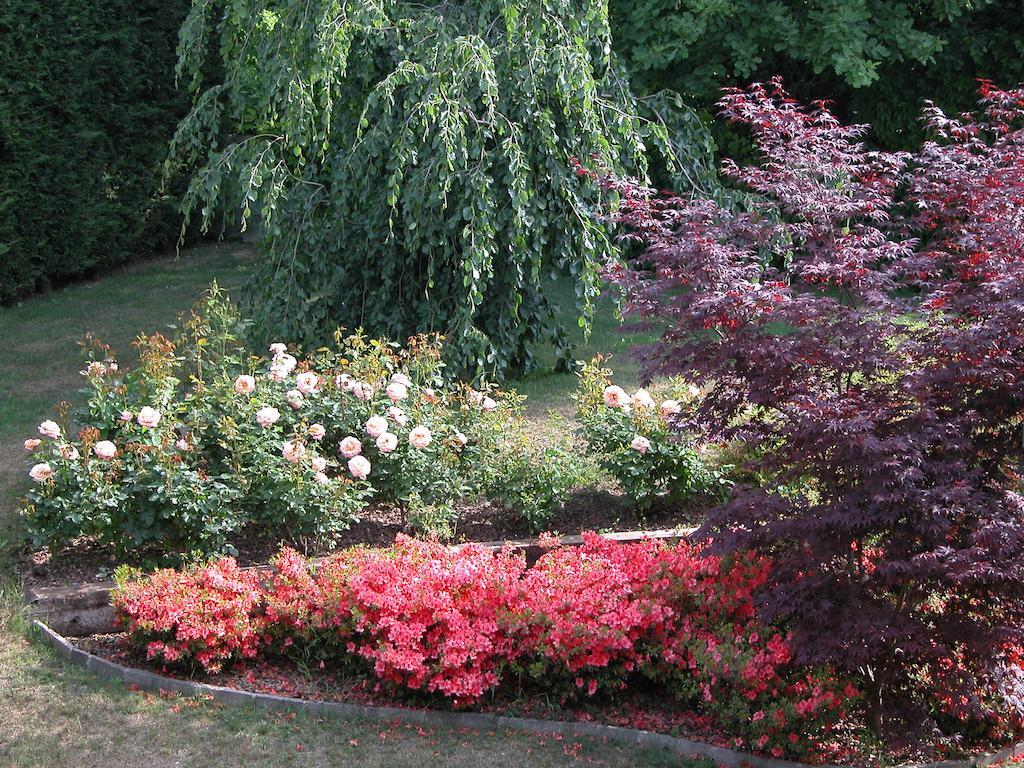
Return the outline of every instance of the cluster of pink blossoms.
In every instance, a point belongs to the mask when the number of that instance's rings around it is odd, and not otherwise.
[[[313,564],[290,549],[278,554],[271,577],[243,576],[230,559],[179,574],[169,571],[119,586],[114,596],[115,608],[151,657],[169,662],[192,661],[213,672],[228,659],[276,653],[297,647],[326,659],[361,658],[379,682],[443,695],[458,705],[469,705],[503,684],[530,674],[559,698],[613,694],[646,679],[656,680],[727,727],[743,745],[773,754],[806,754],[815,740],[837,720],[856,691],[825,671],[794,667],[786,636],[756,620],[753,600],[770,567],[764,559],[747,558],[726,563],[685,542],[672,546],[652,541],[621,543],[588,533],[582,547],[553,547],[529,570],[523,557],[474,545],[454,547],[403,537],[385,549],[355,548]]]

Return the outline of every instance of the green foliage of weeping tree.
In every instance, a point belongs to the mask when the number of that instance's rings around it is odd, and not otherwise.
[[[564,330],[557,323],[550,289],[556,277],[572,278],[580,324],[586,327],[599,286],[599,267],[615,246],[593,218],[591,194],[572,175],[570,158],[596,156],[601,163],[644,175],[652,163],[695,184],[709,183],[710,140],[695,117],[680,111],[667,94],[638,102],[612,56],[606,5],[599,0],[473,0],[428,6],[383,0],[196,0],[181,32],[179,73],[191,87],[194,108],[179,126],[168,162],[197,168],[183,205],[209,226],[219,206],[238,207],[244,219],[259,214],[265,251],[251,294],[258,334],[314,343],[325,339],[339,324],[400,338],[417,331],[445,332],[456,351],[455,368],[496,378],[530,369],[537,344],[552,343],[563,363],[571,354]]]

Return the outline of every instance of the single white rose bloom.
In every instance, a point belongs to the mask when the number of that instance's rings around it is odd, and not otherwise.
[[[322,471],[318,471],[315,475],[315,481],[321,484],[325,484],[330,482],[330,478]]]
[[[30,469],[29,474],[30,478],[37,482],[43,482],[52,478],[54,474],[54,471],[50,465],[44,462],[36,464]]]
[[[311,461],[313,468],[318,472],[324,472],[327,467],[327,459],[321,456],[314,456]]]
[[[387,409],[387,416],[400,426],[404,426],[407,424],[408,418],[403,409],[396,406],[392,406]]]
[[[640,388],[633,394],[632,401],[637,408],[652,409],[655,407],[655,402],[646,389]]]
[[[269,350],[274,356],[279,356],[285,354],[287,350],[287,346],[283,343],[278,342],[270,345]]]
[[[282,444],[282,454],[290,463],[299,463],[305,454],[306,450],[305,446],[300,442],[295,440],[287,441]]]
[[[398,439],[396,435],[389,432],[385,432],[376,438],[376,446],[381,453],[389,453],[395,450],[398,444]]]
[[[645,437],[640,435],[636,435],[631,442],[631,448],[636,451],[642,454],[647,452],[651,446],[650,440]]]
[[[391,379],[392,382],[401,384],[408,388],[412,383],[408,376],[403,373],[399,372],[393,375]]]
[[[288,373],[283,367],[275,365],[271,365],[269,370],[268,377],[273,381],[277,383],[283,382],[287,377]]]
[[[481,405],[482,409],[486,412],[492,412],[496,409],[497,405],[495,400],[488,396],[483,398]]]
[[[667,419],[682,412],[682,407],[678,400],[666,400],[660,404],[660,414],[663,419]]]
[[[397,403],[407,398],[408,394],[408,390],[406,385],[400,382],[393,381],[386,387],[386,394],[392,402]]]
[[[42,441],[36,438],[29,438],[24,441],[24,448],[27,452],[31,452],[38,448]]]
[[[323,424],[315,423],[308,427],[308,433],[311,439],[318,441],[322,440],[326,434],[326,430]]]
[[[304,403],[304,399],[302,393],[296,389],[287,391],[286,395],[286,399],[290,407],[294,410],[300,409]]]
[[[460,431],[456,429],[454,432],[454,438],[455,442],[460,448],[465,446],[468,442],[468,438]]]
[[[93,451],[96,456],[101,459],[106,460],[112,459],[116,455],[117,449],[115,445],[110,441],[104,440],[96,443],[93,448]]]
[[[61,435],[61,429],[53,420],[47,420],[38,425],[38,429],[39,433],[46,437],[53,439],[58,439]]]
[[[256,382],[254,377],[250,375],[239,375],[234,382],[234,390],[237,394],[244,395],[251,394],[256,389]]]
[[[369,475],[371,470],[371,466],[368,460],[360,454],[349,459],[347,466],[350,473],[358,479],[366,479]]]
[[[335,384],[338,389],[342,391],[349,392],[353,389],[354,382],[349,374],[340,374],[335,377]]]
[[[361,453],[362,449],[361,441],[354,436],[348,435],[339,444],[339,452],[346,458],[351,458]]]
[[[272,364],[285,372],[284,373],[289,374],[296,368],[297,364],[296,358],[288,354],[281,354],[276,356]]]
[[[277,408],[270,406],[265,406],[256,412],[255,417],[257,422],[260,426],[265,428],[271,426],[279,420],[281,415]]]
[[[690,384],[688,388],[688,392],[691,398],[695,399],[699,398],[702,394],[702,390],[696,385]]]
[[[603,395],[604,403],[611,408],[624,408],[630,404],[630,397],[620,386],[612,385],[605,388]]]
[[[161,419],[161,414],[150,406],[144,406],[139,412],[136,418],[137,423],[142,426],[148,428],[155,428],[159,423]]]
[[[296,378],[296,385],[298,390],[304,394],[315,394],[319,389],[320,383],[319,376],[315,373],[311,371],[307,371],[299,374]]]
[[[419,426],[411,429],[409,436],[409,443],[415,448],[420,449],[424,449],[430,445],[432,441],[432,436],[430,430],[424,426]]]
[[[80,454],[76,447],[71,445],[65,445],[60,447],[60,454],[65,460],[72,461],[77,460]]]
[[[371,437],[376,438],[388,430],[388,424],[386,419],[381,416],[373,416],[366,421],[365,426],[367,434]]]

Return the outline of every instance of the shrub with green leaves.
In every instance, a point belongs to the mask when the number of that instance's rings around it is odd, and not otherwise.
[[[84,536],[122,551],[148,547],[169,552],[224,550],[242,530],[269,533],[277,538],[326,540],[348,527],[367,503],[398,505],[406,522],[426,533],[450,537],[456,530],[458,501],[495,492],[495,479],[507,466],[521,466],[515,477],[531,477],[529,490],[509,491],[531,521],[561,499],[570,473],[552,472],[552,454],[519,452],[526,439],[521,396],[443,383],[443,347],[438,337],[412,337],[405,346],[355,333],[300,357],[297,348],[273,343],[269,357],[250,355],[240,340],[248,325],[215,285],[173,342],[159,334],[137,339],[140,365],[132,370],[121,369],[109,348],[93,340],[85,369],[89,397],[78,417],[42,422],[39,437],[26,441],[35,482],[23,510],[36,543],[60,544]]]
[[[172,244],[181,221],[169,192],[161,187],[162,166],[174,127],[184,112],[187,102],[174,86],[175,33],[187,13],[187,0],[21,0],[0,4],[0,176],[0,304],[101,269],[118,265],[141,252],[149,252]]]
[[[658,404],[646,389],[638,389],[632,396],[611,382],[611,370],[601,367],[601,358],[583,365],[578,391],[575,396],[580,436],[588,451],[606,472],[616,479],[628,498],[641,510],[648,508],[657,500],[678,501],[705,494],[722,494],[729,485],[728,477],[711,461],[705,448],[673,426],[701,394],[698,389],[680,382],[670,382],[665,389],[666,398]]]
[[[263,339],[288,338],[307,345],[324,343],[340,323],[393,339],[427,331],[444,333],[455,369],[495,380],[533,367],[533,345],[552,343],[562,363],[571,362],[569,343],[552,298],[553,277],[572,280],[579,323],[587,325],[600,287],[599,269],[614,248],[608,233],[591,216],[594,189],[576,183],[569,158],[594,156],[609,166],[646,176],[652,156],[681,182],[707,183],[714,175],[708,162],[709,142],[701,122],[664,96],[637,101],[611,52],[607,8],[601,1],[475,0],[464,3],[417,4],[392,0],[232,0],[196,0],[181,32],[179,74],[192,93],[192,110],[180,125],[171,148],[171,166],[195,169],[184,203],[186,216],[200,213],[207,227],[224,208],[261,219],[264,256],[251,287],[257,334]]]

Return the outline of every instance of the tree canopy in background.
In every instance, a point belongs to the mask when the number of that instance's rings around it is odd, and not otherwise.
[[[530,369],[536,344],[552,343],[563,361],[571,353],[551,300],[552,275],[573,280],[580,323],[586,325],[600,287],[599,268],[614,247],[603,227],[593,219],[591,193],[572,176],[571,157],[595,157],[608,166],[645,175],[652,158],[691,185],[710,183],[710,141],[699,121],[663,96],[637,101],[613,56],[606,6],[597,0],[486,0],[428,5],[381,0],[196,0],[181,33],[179,72],[191,89],[194,105],[172,142],[171,163],[197,168],[185,200],[186,216],[198,210],[207,226],[220,206],[260,215],[265,250],[251,296],[258,334],[310,343],[326,340],[339,324],[399,338],[420,331],[443,331],[458,352],[456,369],[497,378]]]
[[[929,98],[948,110],[970,110],[974,104],[978,77],[1010,85],[1024,80],[1024,4],[1017,0],[619,0],[610,0],[614,41],[641,90],[675,89],[699,108],[711,109],[725,86],[736,86],[782,74],[789,90],[802,99],[829,99],[843,118],[872,125],[871,140],[891,148],[908,148],[920,141],[924,130],[919,119],[922,102]]]
[[[172,244],[178,222],[174,201],[160,194],[161,166],[172,130],[185,105],[174,87],[175,39],[186,10],[185,1],[121,0],[22,0],[0,4],[0,304],[100,268],[120,264],[137,253]]]

